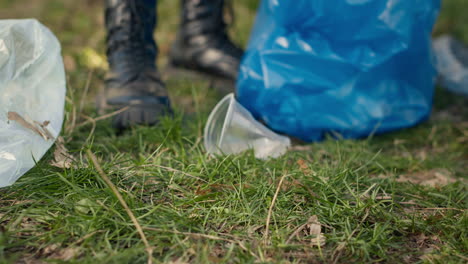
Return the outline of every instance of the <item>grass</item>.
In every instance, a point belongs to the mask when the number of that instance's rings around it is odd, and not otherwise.
[[[116,136],[108,119],[84,126],[73,125],[86,121],[83,115],[97,117],[92,99],[103,84],[104,33],[102,29],[102,7],[94,1],[50,0],[44,1],[16,0],[0,2],[0,17],[37,17],[55,32],[63,43],[68,79],[68,103],[63,135],[68,149],[77,160],[70,169],[60,169],[50,165],[53,155],[53,148],[35,167],[11,187],[0,189],[0,263],[145,263],[148,259],[147,240],[151,248],[153,263],[467,263],[467,187],[468,157],[467,137],[468,105],[467,100],[438,89],[433,117],[427,122],[414,128],[363,140],[327,141],[303,146],[276,160],[261,161],[254,158],[253,153],[217,158],[207,157],[201,142],[202,129],[209,112],[222,95],[210,89],[208,81],[166,80],[177,112],[176,117],[155,128],[138,127],[121,136]],[[463,0],[444,1],[444,8],[435,33],[452,33],[468,43],[467,3]],[[160,26],[157,36],[161,51],[160,62],[162,68],[177,26],[176,1],[160,1]],[[232,30],[242,45],[247,42],[249,29],[252,24],[256,1],[243,0],[236,3],[237,23]],[[317,234],[307,222],[317,216],[327,243],[320,247],[311,242]],[[105,177],[110,178],[132,213],[128,212],[106,182]],[[130,214],[135,216],[144,234],[139,233]],[[87,150],[97,157],[97,163],[92,162]],[[426,186],[432,179],[439,179],[434,186]],[[99,174],[96,166],[102,167],[104,174]],[[81,101],[85,107],[80,112]]]

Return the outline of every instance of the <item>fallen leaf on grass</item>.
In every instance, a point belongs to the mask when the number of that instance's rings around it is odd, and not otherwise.
[[[302,171],[305,172],[305,170],[309,169],[308,168],[307,164],[306,163],[303,159],[299,159],[297,162],[297,163]]]
[[[76,257],[79,253],[79,248],[75,247],[61,248],[63,244],[59,243],[55,243],[47,246],[41,250],[40,255],[49,259],[68,261]]]
[[[399,176],[396,180],[398,182],[407,182],[434,187],[447,185],[447,184],[456,182],[449,171],[445,169],[432,169],[434,170],[423,171],[412,173],[404,174]]]
[[[70,154],[69,154],[68,150],[65,146],[65,142],[63,138],[62,137],[58,137],[56,143],[55,142],[54,160],[49,164],[53,166],[64,169],[68,169],[72,168],[73,163],[76,159]]]
[[[286,192],[292,189],[296,189],[301,188],[304,186],[301,182],[295,179],[291,179],[293,180],[284,180],[282,187],[281,185],[281,190],[284,192]]]
[[[320,247],[324,246],[326,242],[326,238],[325,237],[321,231],[321,224],[318,220],[317,215],[313,215],[308,221],[306,228],[306,232],[307,232],[309,236],[316,236],[309,241],[313,245],[320,246]]]
[[[60,243],[55,243],[50,245],[49,245],[44,248],[43,248],[41,253],[42,255],[46,255],[48,256],[52,254],[58,249],[62,246],[61,245]]]
[[[70,248],[61,249],[54,252],[49,258],[51,259],[55,259],[65,261],[69,261],[79,255],[80,249],[76,247],[68,247]]]
[[[326,238],[322,232],[321,233],[322,225],[319,221],[317,216],[313,215],[308,219],[307,223],[306,223],[302,225],[294,231],[288,239],[286,243],[289,243],[295,237],[298,241],[302,241],[306,240],[305,237],[312,237],[309,241],[311,246],[316,246],[323,247],[326,243]]]
[[[308,167],[310,166],[308,166],[306,161],[302,159],[299,159],[297,162],[297,164],[302,172],[305,174],[312,174],[310,173],[314,174],[315,172]]]
[[[418,257],[421,260],[434,260],[434,257],[438,258],[437,257],[437,256],[432,255],[434,252],[440,250],[440,245],[442,245],[442,241],[439,237],[435,235],[427,236],[424,234],[420,234],[412,237],[410,243],[412,243],[414,247],[418,249],[418,251],[422,253],[422,255]]]
[[[60,243],[56,243],[47,246],[34,254],[24,254],[20,260],[14,263],[37,264],[49,263],[52,261],[63,261],[67,262],[77,257],[80,253],[80,248],[76,247],[61,248],[62,244]]]

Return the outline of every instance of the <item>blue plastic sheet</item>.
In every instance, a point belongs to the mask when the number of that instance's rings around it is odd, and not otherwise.
[[[340,135],[344,138],[358,138],[411,126],[427,119],[431,111],[436,74],[431,51],[431,33],[440,8],[440,0],[263,0],[246,54],[242,62],[237,88],[237,99],[257,118],[262,120],[274,130],[308,141],[320,140],[328,133]]]

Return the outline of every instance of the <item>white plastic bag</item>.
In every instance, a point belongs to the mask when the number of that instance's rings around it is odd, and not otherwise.
[[[443,35],[433,41],[433,47],[435,56],[437,61],[436,66],[440,77],[441,85],[445,88],[453,92],[468,96],[468,47],[464,46],[461,42],[448,35]]]
[[[0,20],[0,187],[9,186],[25,173],[33,167],[52,145],[59,134],[63,121],[66,86],[65,75],[60,45],[57,39],[50,30],[35,20],[28,19],[26,20]]]

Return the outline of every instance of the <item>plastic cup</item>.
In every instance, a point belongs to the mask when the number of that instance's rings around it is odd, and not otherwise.
[[[278,135],[256,120],[249,111],[236,101],[234,94],[231,93],[223,98],[215,107],[208,118],[204,133],[204,144],[208,153],[215,155],[222,155],[237,154],[250,149],[254,149],[255,157],[260,159],[275,158],[285,154],[287,150],[291,145],[290,139],[284,136]]]

